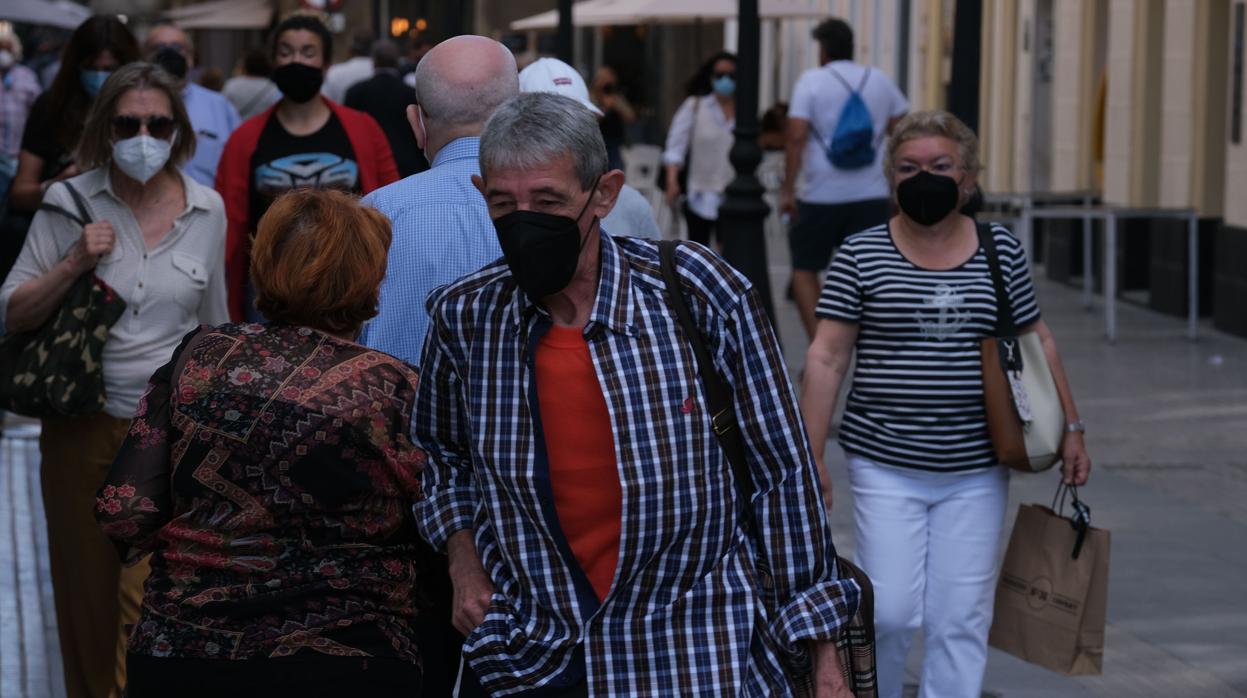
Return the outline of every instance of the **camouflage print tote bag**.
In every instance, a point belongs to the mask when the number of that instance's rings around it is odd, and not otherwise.
[[[78,416],[99,412],[104,407],[105,397],[101,358],[103,347],[112,326],[124,313],[127,302],[91,271],[79,277],[69,289],[60,307],[42,327],[30,332],[5,335],[0,341],[0,408],[31,417]],[[52,204],[43,204],[41,209],[60,214],[83,226],[91,221],[84,199],[65,181],[79,211],[75,214]]]

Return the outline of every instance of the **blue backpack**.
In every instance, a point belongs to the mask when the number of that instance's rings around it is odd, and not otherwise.
[[[828,68],[850,94],[839,116],[834,133],[827,148],[827,156],[833,166],[848,170],[860,169],[871,165],[875,162],[876,150],[873,119],[861,94],[871,71],[867,68],[859,86],[855,91],[837,71]]]

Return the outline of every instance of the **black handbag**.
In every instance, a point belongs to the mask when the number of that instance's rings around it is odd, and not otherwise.
[[[111,328],[126,310],[126,301],[91,271],[82,275],[72,284],[58,310],[39,329],[29,332],[5,335],[0,341],[0,408],[30,417],[67,417],[95,414],[104,408],[105,394],[101,356]],[[76,214],[53,204],[43,203],[39,209],[60,214],[85,227],[91,220],[82,195],[67,182],[62,182],[73,198],[78,210]]]
[[[712,416],[712,426],[723,452],[733,469],[742,516],[741,526],[749,536],[755,535],[756,527],[752,505],[753,480],[748,468],[745,447],[735,413],[731,392],[714,365],[702,335],[692,318],[675,269],[675,253],[680,241],[667,240],[659,242],[660,266],[666,286],[669,303],[676,315],[686,341],[692,347],[707,402],[707,408]],[[877,696],[875,650],[873,586],[868,576],[844,557],[837,557],[841,577],[853,578],[861,590],[858,610],[843,630],[836,644],[843,679],[857,698]],[[772,585],[769,572],[763,559],[755,562],[768,608],[774,609],[775,601],[771,596]],[[800,689],[810,690],[810,676],[795,676],[794,681]]]

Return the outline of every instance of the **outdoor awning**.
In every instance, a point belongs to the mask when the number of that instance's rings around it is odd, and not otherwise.
[[[657,23],[685,23],[697,20],[719,21],[736,18],[738,11],[738,0],[585,0],[572,5],[573,24],[578,27]],[[826,11],[809,8],[809,3],[798,0],[759,0],[759,15],[765,19],[794,18],[820,18],[826,16]],[[510,29],[518,31],[557,28],[558,11],[548,11],[510,23]]]
[[[183,29],[263,29],[269,27],[274,11],[271,0],[212,0],[193,5],[167,10],[161,15],[166,19],[174,22]]]
[[[67,0],[3,0],[0,4],[0,20],[21,23],[72,29],[76,27],[92,15],[91,10],[84,6]]]

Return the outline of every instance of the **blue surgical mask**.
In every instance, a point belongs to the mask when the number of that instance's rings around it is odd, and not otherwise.
[[[80,69],[80,81],[82,86],[89,96],[93,98],[97,96],[101,90],[104,83],[113,71]]]
[[[721,96],[729,97],[734,95],[736,88],[736,83],[734,78],[728,75],[724,75],[712,80],[712,87],[715,93]]]

